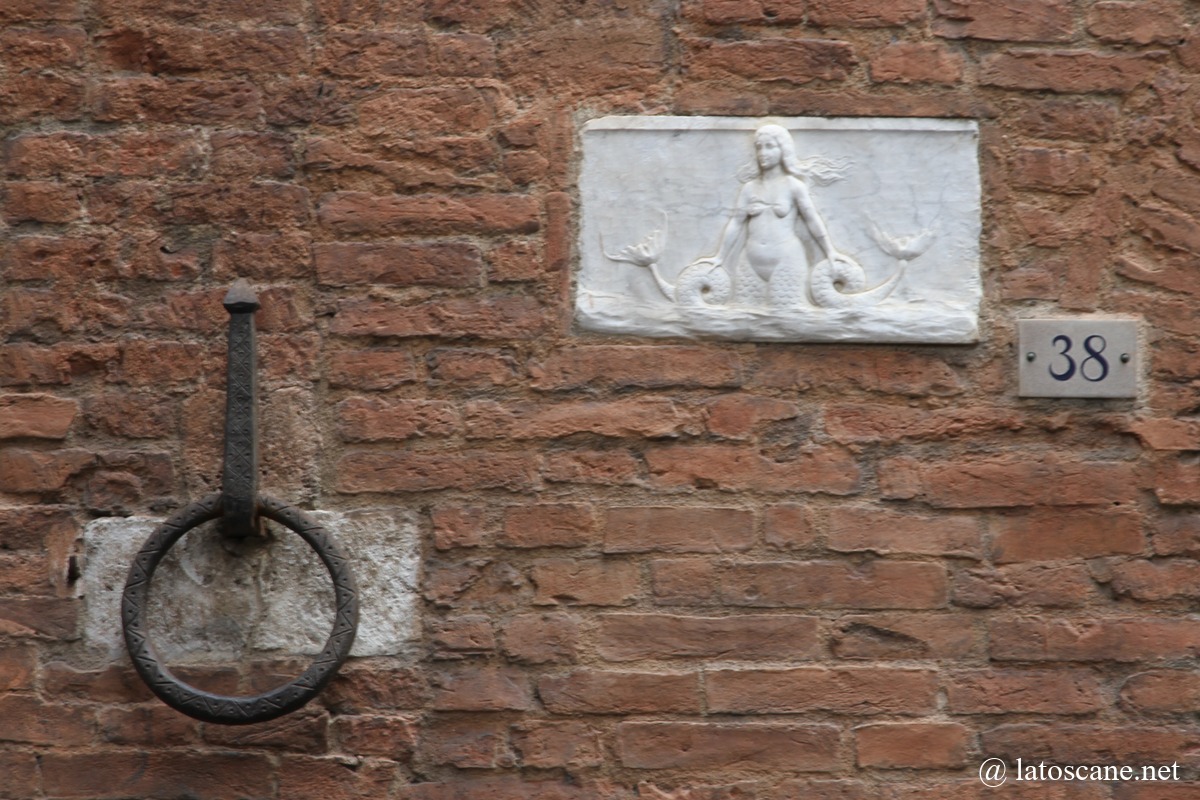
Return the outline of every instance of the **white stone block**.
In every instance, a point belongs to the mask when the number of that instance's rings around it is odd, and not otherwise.
[[[151,596],[152,638],[161,657],[171,664],[317,654],[329,634],[334,614],[332,581],[316,554],[300,537],[275,523],[269,523],[274,536],[267,542],[228,543],[211,522],[188,533],[169,551],[154,575]],[[418,603],[419,537],[416,514],[404,510],[367,509],[342,512],[307,512],[328,529],[348,557],[359,589],[360,619],[352,656],[398,655],[411,649],[420,636]],[[118,660],[124,652],[119,606],[128,570],[137,551],[162,520],[136,517],[98,519],[88,524],[83,532],[84,552],[78,589],[84,601],[83,646],[104,657]]]
[[[979,247],[981,211],[977,124],[961,120],[857,118],[609,117],[589,121],[582,130],[580,265],[575,288],[577,322],[583,330],[624,335],[708,337],[753,341],[902,342],[963,343],[977,341],[981,290]]]

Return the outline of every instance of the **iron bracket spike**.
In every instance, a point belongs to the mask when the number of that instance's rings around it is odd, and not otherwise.
[[[264,535],[258,508],[257,351],[254,314],[260,307],[256,294],[245,279],[238,279],[230,288],[222,304],[230,315],[228,335],[225,430],[222,480],[223,534],[236,539]]]

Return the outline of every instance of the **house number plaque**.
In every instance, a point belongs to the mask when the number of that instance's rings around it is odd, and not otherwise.
[[[1138,379],[1141,370],[1139,355],[1137,321],[1129,319],[1018,319],[1019,349],[1019,395],[1025,397],[1088,398],[1135,398],[1138,393]]]

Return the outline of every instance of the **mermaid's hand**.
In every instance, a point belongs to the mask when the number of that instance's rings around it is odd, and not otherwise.
[[[694,261],[689,265],[689,268],[703,265],[713,269],[720,268],[722,265],[722,260],[718,257],[714,256],[714,257],[701,258]]]

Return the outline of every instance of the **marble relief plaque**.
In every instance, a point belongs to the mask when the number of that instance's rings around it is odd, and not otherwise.
[[[596,332],[657,337],[705,337],[750,341],[969,343],[978,339],[980,203],[977,126],[973,121],[900,118],[604,117],[584,125],[576,315],[580,328]]]

